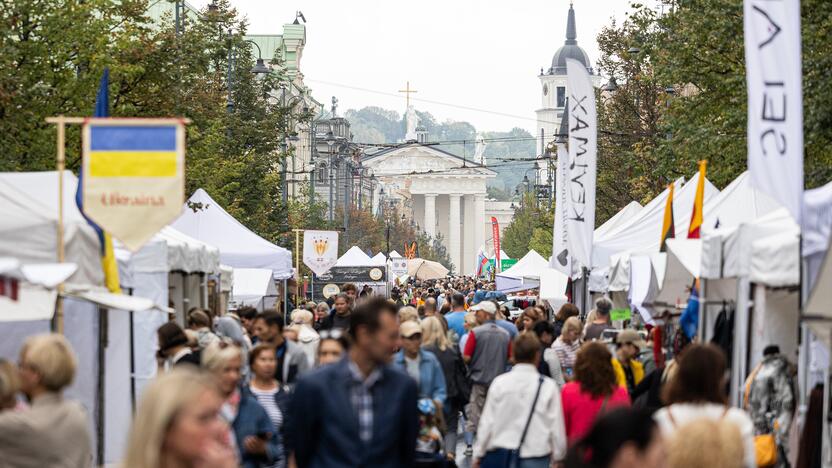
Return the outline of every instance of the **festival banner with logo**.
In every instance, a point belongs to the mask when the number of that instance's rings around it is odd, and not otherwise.
[[[336,264],[338,257],[337,253],[339,235],[337,231],[328,231],[304,230],[303,257],[303,261],[306,266],[317,275],[322,275],[328,271]]]
[[[556,192],[554,220],[553,233],[553,254],[550,260],[550,267],[559,271],[570,277],[572,273],[571,256],[569,250],[568,235],[566,229],[566,200],[568,197],[568,184],[567,184],[569,157],[564,145],[558,144],[557,149],[556,184]]]
[[[400,277],[407,274],[408,270],[408,263],[406,258],[396,257],[390,259],[390,272],[396,277]]]
[[[84,125],[82,131],[83,138],[82,163],[83,205],[85,214],[98,225],[118,239],[131,251],[136,251],[156,233],[180,215],[184,200],[185,130],[181,119],[138,119],[91,118]]]
[[[803,130],[800,9],[800,0],[744,0],[744,13],[745,61],[747,73],[748,105],[748,165],[753,186],[771,196],[785,207],[799,224],[804,186],[803,171]]]
[[[595,91],[586,68],[581,62],[573,59],[567,59],[567,87],[569,94],[569,161],[567,181],[567,193],[565,208],[565,219],[568,236],[569,253],[584,266],[591,267],[591,256],[595,219],[597,136],[597,123]]]
[[[495,217],[491,217],[492,231],[493,246],[497,265],[500,265],[500,249],[501,251],[499,225],[498,221]]]

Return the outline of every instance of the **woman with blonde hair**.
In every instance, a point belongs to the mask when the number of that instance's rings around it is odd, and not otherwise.
[[[552,345],[552,349],[554,349],[560,362],[565,380],[568,381],[573,378],[573,371],[578,351],[581,345],[580,338],[582,331],[582,325],[580,320],[577,316],[573,316],[566,319],[564,323],[560,334]]]
[[[467,378],[467,369],[458,350],[450,341],[439,318],[432,316],[426,318],[421,322],[422,332],[422,349],[435,355],[439,361],[444,376],[446,387],[446,403],[444,407],[444,416],[448,428],[445,435],[445,447],[454,448],[457,443],[457,431],[460,413],[470,398],[470,384]],[[447,451],[448,458],[453,460],[456,452],[452,449]]]
[[[217,379],[220,394],[224,400],[220,410],[220,415],[232,428],[242,467],[246,468],[271,467],[282,467],[285,461],[280,435],[265,410],[250,393],[240,392],[241,370],[243,364],[241,350],[237,346],[223,342],[214,342],[202,352],[202,367]]]
[[[312,327],[313,323],[314,317],[312,312],[304,309],[296,309],[291,314],[291,319],[292,325],[295,329],[297,334],[297,342],[300,348],[308,358],[309,362],[309,368],[313,368],[315,363],[316,358],[320,341],[319,333]]]
[[[686,424],[677,430],[674,436],[667,441],[668,468],[691,468],[708,467],[731,468],[744,468],[744,448],[742,435],[737,425],[729,421],[719,421],[703,418]]]
[[[223,400],[214,379],[193,367],[184,366],[159,376],[144,390],[141,401],[131,427],[125,458],[122,467],[127,468],[189,467],[231,468],[237,466],[237,460],[228,437],[228,427],[219,415]]]
[[[17,394],[20,390],[20,380],[18,375],[18,371],[15,365],[9,361],[0,358],[0,412],[5,410],[14,409],[17,405]]]

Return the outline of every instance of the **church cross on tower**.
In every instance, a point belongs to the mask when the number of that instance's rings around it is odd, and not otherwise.
[[[410,88],[409,81],[407,81],[406,84],[406,89],[397,91],[406,94],[406,98],[407,108],[411,107],[410,106],[409,101],[410,103],[410,94],[419,92]]]

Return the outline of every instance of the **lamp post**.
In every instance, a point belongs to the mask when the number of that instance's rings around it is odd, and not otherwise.
[[[336,141],[333,133],[331,130],[327,132],[325,140],[329,148],[329,162],[328,166],[329,180],[329,191],[328,220],[331,224],[334,220],[333,211],[334,199],[333,195],[334,186],[333,163],[333,152]]]
[[[229,43],[227,74],[227,90],[228,94],[226,106],[228,113],[233,112],[234,104],[232,93],[232,72],[236,65],[236,52],[232,41],[233,31],[229,29],[228,33]],[[252,73],[256,75],[264,75],[270,73],[270,69],[266,66],[262,57],[262,52],[259,46],[256,42],[247,39],[243,41],[253,44],[258,49],[258,58],[255,65],[250,71]]]

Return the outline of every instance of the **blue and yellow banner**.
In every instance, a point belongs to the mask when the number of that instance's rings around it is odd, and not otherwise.
[[[86,214],[105,230],[111,233],[132,251],[136,251],[158,231],[180,215],[184,199],[184,163],[185,141],[184,122],[178,119],[91,119],[84,125],[83,184],[83,204]]]

